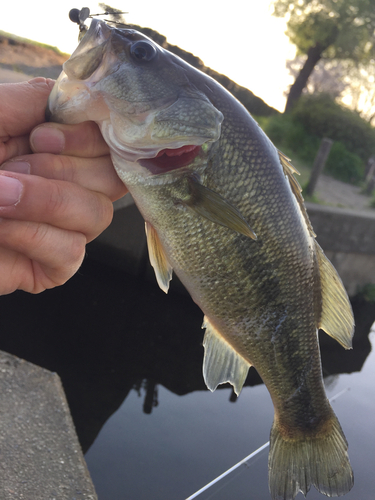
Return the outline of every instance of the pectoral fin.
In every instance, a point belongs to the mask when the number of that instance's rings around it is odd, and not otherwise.
[[[236,394],[239,395],[247,376],[248,371],[251,365],[241,356],[231,346],[211,324],[205,316],[202,328],[206,328],[203,344],[204,348],[203,374],[206,385],[210,391],[214,391],[218,385],[228,382],[233,386]]]
[[[257,239],[256,235],[239,211],[220,195],[212,190],[201,184],[194,176],[188,179],[191,197],[187,205],[195,212],[211,221],[240,233],[253,239]]]
[[[329,335],[339,342],[345,349],[352,349],[352,338],[354,330],[354,320],[351,306],[346,292],[341,280],[331,262],[328,260],[320,246],[315,242],[320,275],[322,299],[322,309],[319,326]]]
[[[172,278],[172,274],[173,270],[168,261],[164,250],[161,244],[158,234],[152,225],[146,221],[145,226],[150,262],[155,272],[156,278],[160,288],[166,293],[168,292],[170,282]]]

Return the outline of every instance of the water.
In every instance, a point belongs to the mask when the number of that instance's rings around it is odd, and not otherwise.
[[[150,415],[142,413],[142,394],[132,391],[116,413],[106,423],[86,456],[87,462],[99,495],[99,500],[125,499],[133,500],[160,499],[185,499],[267,441],[272,420],[273,411],[268,392],[264,386],[246,387],[235,404],[230,403],[231,389],[222,389],[214,393],[198,392],[184,396],[177,396],[160,386],[158,393],[159,404]],[[375,354],[373,349],[361,372],[348,375],[339,375],[329,380],[327,391],[328,397],[340,394],[331,404],[339,418],[349,443],[349,453],[355,476],[355,485],[345,499],[373,500],[375,483],[373,468],[375,461]],[[230,500],[269,499],[267,480],[267,462],[268,450],[264,450],[248,463],[199,496],[199,500]],[[309,500],[323,498],[313,487],[308,496]],[[375,341],[375,331],[371,336],[373,346]],[[304,498],[301,493],[297,498]]]
[[[175,293],[165,296],[154,283],[126,275],[88,260],[79,273],[63,287],[34,296],[20,292],[0,299],[0,330],[8,333],[0,338],[0,348],[58,373],[62,379],[77,430],[96,489],[100,500],[184,500],[265,443],[268,439],[274,411],[268,393],[253,369],[239,398],[234,398],[231,388],[221,388],[212,394],[206,390],[201,373],[202,355],[202,314],[187,296]],[[354,305],[357,327],[353,351],[345,351],[326,335],[322,336],[322,355],[329,397],[344,391],[332,404],[349,442],[349,452],[355,475],[355,487],[344,499],[373,500],[375,483],[373,468],[375,461],[375,356],[367,336],[374,314],[373,309],[360,302]],[[198,497],[199,500],[256,500],[269,499],[267,479],[267,449]],[[325,498],[313,489],[308,494],[309,500]],[[373,332],[369,337],[373,346],[375,341]]]

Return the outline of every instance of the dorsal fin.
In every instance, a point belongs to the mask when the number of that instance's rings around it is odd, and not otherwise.
[[[203,343],[204,349],[203,374],[206,385],[210,391],[214,391],[218,385],[228,382],[234,387],[234,390],[238,397],[244,383],[249,369],[251,365],[242,356],[238,354],[222,336],[212,325],[205,315],[202,327],[206,329]]]
[[[354,330],[354,320],[351,306],[346,292],[341,280],[332,264],[327,258],[318,243],[315,240],[315,245],[320,274],[321,293],[322,301],[322,310],[318,327],[322,329],[329,335],[339,342],[344,348],[351,349],[352,345],[352,338]]]
[[[302,194],[302,189],[300,185],[296,179],[295,180],[294,174],[301,175],[298,171],[290,162],[291,160],[280,151],[278,150],[279,159],[283,168],[284,173],[288,179],[293,193],[296,198],[299,205],[307,226],[310,234],[312,237],[316,237],[310,221],[304,204],[304,200]]]
[[[317,258],[320,274],[321,296],[322,304],[320,320],[317,326],[325,331],[329,335],[339,342],[344,348],[349,349],[352,347],[352,338],[354,330],[354,320],[351,306],[347,294],[340,278],[337,272],[331,263],[327,258],[318,243],[314,240]],[[293,174],[298,172],[290,162],[289,158],[285,156],[282,152],[278,151],[279,156],[283,170],[290,183],[292,191],[298,202],[311,236],[315,238],[315,234],[313,230],[305,207],[303,198],[301,194],[302,189]]]
[[[173,269],[168,262],[165,252],[161,244],[158,234],[152,225],[146,221],[145,226],[150,262],[155,272],[156,278],[160,288],[167,294],[169,287],[169,282],[171,281]]]

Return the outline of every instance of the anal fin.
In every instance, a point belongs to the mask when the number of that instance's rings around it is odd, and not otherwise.
[[[337,272],[329,260],[328,260],[320,246],[315,242],[316,253],[319,267],[322,299],[322,310],[319,325],[325,332],[339,342],[345,349],[351,349],[352,345],[352,338],[354,330],[354,320],[351,306],[345,289]]]
[[[154,270],[159,287],[167,294],[169,287],[169,282],[171,281],[173,269],[168,262],[165,252],[161,244],[158,234],[152,225],[146,221],[145,226],[150,262]]]
[[[232,347],[211,324],[205,316],[202,328],[206,328],[203,344],[204,348],[203,373],[205,382],[209,390],[214,391],[218,385],[228,382],[233,386],[235,392],[238,396],[242,388],[251,364],[235,351]]]

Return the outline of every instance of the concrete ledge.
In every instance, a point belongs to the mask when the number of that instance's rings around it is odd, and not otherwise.
[[[341,208],[337,208],[310,203],[306,203],[307,210],[319,243],[325,251],[359,254],[366,254],[375,255],[375,209],[374,213]]]
[[[361,253],[349,253],[325,251],[326,255],[336,269],[350,297],[357,295],[365,285],[371,284],[375,284],[375,255],[368,255]]]
[[[76,435],[61,382],[57,375],[11,355],[0,351],[0,413],[1,417],[0,436],[0,499],[5,500],[98,500]]]
[[[366,285],[375,283],[375,213],[358,211],[340,208],[329,207],[310,203],[306,203],[307,210],[319,243],[338,272],[349,295],[353,297]]]
[[[311,203],[306,203],[307,210],[319,243],[337,270],[350,296],[355,296],[363,286],[369,284],[375,284],[375,213],[330,207]],[[111,226],[93,242],[88,247],[88,254],[95,259],[102,262],[134,274],[142,273],[147,277],[154,277],[148,262],[147,247],[144,229],[144,222],[130,195],[116,202],[114,220]],[[174,287],[178,281],[175,276],[172,282]],[[182,285],[177,285],[177,289],[182,289]]]

